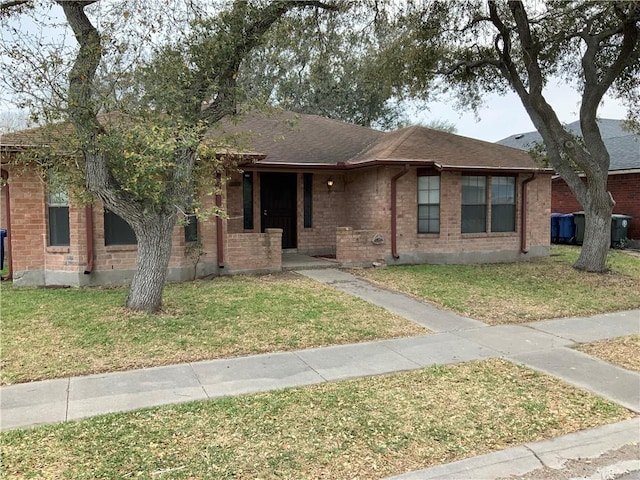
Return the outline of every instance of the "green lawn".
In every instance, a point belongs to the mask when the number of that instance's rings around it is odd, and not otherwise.
[[[4,478],[66,478],[83,479],[106,478],[186,479],[205,478],[275,479],[284,478],[307,479],[374,479],[461,459],[632,417],[630,411],[549,377],[499,359],[426,369],[418,371],[210,401],[176,405],[97,417],[81,421],[7,432],[0,436]]]
[[[5,282],[0,287],[1,325],[2,384],[183,362],[363,341],[428,333],[425,329],[369,303],[293,274],[255,277],[235,277],[168,285],[165,290],[163,313],[159,315],[136,314],[122,308],[127,289],[88,289],[16,288]]]
[[[462,265],[428,265],[393,267],[361,270],[354,272],[385,287],[398,290],[459,313],[491,324],[518,323],[543,319],[587,315],[606,312],[640,308],[640,258],[618,251],[610,251],[608,263],[610,270],[604,274],[586,273],[571,268],[580,251],[577,247],[554,246],[550,257],[509,264]]]

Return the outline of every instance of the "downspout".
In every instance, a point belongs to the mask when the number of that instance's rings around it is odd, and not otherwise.
[[[87,259],[86,266],[83,274],[88,274],[92,273],[93,268],[94,256],[94,248],[93,225],[93,209],[91,205],[87,205],[85,208],[85,233],[86,237]]]
[[[531,177],[525,179],[522,183],[522,202],[521,225],[521,244],[520,249],[521,253],[526,254],[528,253],[527,242],[526,240],[527,230],[527,184],[532,181],[536,178],[536,174],[532,172]]]
[[[8,274],[3,278],[6,280],[12,279],[13,271],[12,239],[11,228],[11,216],[10,191],[8,181],[9,175],[6,170],[1,170],[0,174],[5,183],[3,188],[5,197],[4,199],[6,212],[7,232],[7,247],[5,254],[8,260],[9,270]]]
[[[409,171],[409,165],[405,163],[403,170],[398,173],[391,178],[391,249],[392,257],[397,260],[399,256],[397,252],[397,180]]]
[[[220,213],[222,209],[222,194],[215,194],[215,204],[218,210],[216,217],[216,238],[217,258],[218,268],[224,268],[224,243],[223,226],[223,222]],[[218,176],[218,180],[220,180],[220,176]]]

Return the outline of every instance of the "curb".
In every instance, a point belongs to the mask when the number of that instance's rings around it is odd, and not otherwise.
[[[552,439],[529,443],[516,447],[447,464],[437,466],[392,477],[387,480],[441,480],[476,479],[493,480],[514,475],[525,475],[537,469],[545,467],[557,470],[561,469],[566,461],[589,458],[595,458],[610,450],[614,450],[640,441],[640,417],[635,417],[624,421],[573,433]]]

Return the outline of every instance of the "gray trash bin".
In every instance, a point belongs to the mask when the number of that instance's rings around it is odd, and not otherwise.
[[[623,248],[628,239],[628,229],[633,216],[618,214],[613,214],[611,218],[611,246],[615,248]],[[577,244],[582,244],[584,239],[585,227],[585,216],[583,211],[578,212],[574,212],[575,232],[575,240]]]
[[[630,223],[631,223],[632,217],[628,215],[618,214],[612,214],[611,237],[611,246],[615,248],[623,248],[628,240],[628,231]]]

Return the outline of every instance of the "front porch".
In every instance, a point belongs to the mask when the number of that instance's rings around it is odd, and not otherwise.
[[[282,271],[318,269],[333,268],[339,268],[341,265],[337,260],[324,257],[316,257],[297,253],[296,251],[288,251],[284,250],[282,254]]]
[[[231,233],[224,236],[224,254],[220,274],[266,273],[304,269],[338,268],[345,266],[359,266],[370,265],[375,262],[384,263],[387,252],[385,233],[371,230],[355,230],[349,227],[338,227],[334,229],[335,240],[320,250],[293,248],[282,248],[282,229],[268,229],[263,233]]]

